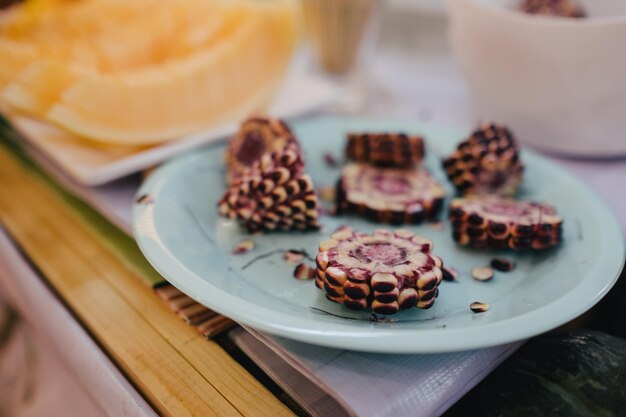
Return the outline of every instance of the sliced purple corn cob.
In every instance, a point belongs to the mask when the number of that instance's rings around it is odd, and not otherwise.
[[[357,162],[381,166],[401,168],[402,167],[411,167],[421,162],[424,156],[424,140],[421,136],[409,135],[402,133],[351,133],[347,135],[346,159]]]
[[[518,187],[522,180],[524,168],[519,156],[518,146],[512,134],[507,128],[493,124],[484,124],[466,140],[460,143],[455,151],[442,162],[449,178],[459,193],[463,195],[476,194],[512,195],[516,193]]]
[[[279,152],[266,153],[249,167],[241,170],[237,178],[228,188],[219,203],[220,213],[225,216],[238,219],[249,232],[281,230],[307,230],[319,228],[319,207],[318,200],[311,177],[304,170],[304,165],[298,148],[294,146],[290,146]]]
[[[316,286],[324,291],[327,299],[342,304],[351,310],[363,310],[370,307],[374,313],[389,315],[397,313],[401,309],[417,308],[426,309],[432,307],[439,292],[438,287],[442,279],[442,259],[431,254],[432,242],[425,238],[404,230],[391,231],[377,230],[373,234],[357,233],[348,227],[333,234],[329,240],[320,243],[317,257]]]
[[[529,201],[520,201],[494,196],[473,196],[473,197],[454,199],[450,205],[449,217],[452,225],[454,240],[460,244],[482,249],[507,249],[521,250],[525,249],[542,250],[558,245],[562,239],[562,220],[552,206]]]
[[[422,168],[397,169],[393,168],[380,168],[369,165],[350,163],[343,169],[342,176],[337,186],[337,214],[353,212],[363,214],[374,222],[397,224],[416,224],[426,220],[434,219],[438,214],[442,205],[444,194],[443,188]]]
[[[226,153],[227,171],[227,179],[229,183],[233,182],[240,175],[260,159],[263,154],[280,151],[289,146],[295,145],[297,148],[297,140],[286,123],[280,119],[259,115],[255,115],[250,117],[243,122],[239,130],[230,142]]]

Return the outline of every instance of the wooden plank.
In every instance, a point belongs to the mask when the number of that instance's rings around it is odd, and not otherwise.
[[[89,266],[98,255],[82,237],[70,229],[66,232],[87,250],[80,252],[76,251],[69,245],[64,245],[57,232],[35,215],[28,219],[29,210],[18,210],[4,211],[5,193],[0,193],[0,210],[5,225],[24,247],[29,256],[37,260],[37,264],[77,315],[82,318],[89,329],[120,365],[150,402],[164,415],[180,416],[204,414],[213,415],[240,415],[170,344],[157,334],[151,326]],[[11,194],[17,200],[27,201],[31,198],[19,187],[11,187]],[[205,397],[187,394],[205,391]],[[45,207],[50,207],[47,201],[38,201]],[[4,162],[0,156],[0,166]],[[5,177],[0,175],[4,184]]]
[[[179,320],[140,279],[139,272],[108,247],[99,234],[35,173],[22,166],[4,147],[0,147],[0,215],[7,228],[37,265],[56,290],[133,382],[163,415],[179,416],[194,415],[216,415],[273,416],[292,415],[290,410],[238,364],[218,345],[201,337],[196,331]]]

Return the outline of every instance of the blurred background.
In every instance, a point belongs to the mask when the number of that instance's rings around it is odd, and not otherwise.
[[[5,64],[0,76],[0,101],[4,114],[24,115],[59,129],[88,148],[98,145],[124,156],[232,122],[255,110],[289,107],[283,117],[321,110],[328,112],[393,115],[464,126],[489,118],[511,126],[522,142],[552,153],[571,156],[611,157],[626,154],[622,133],[626,103],[626,58],[613,52],[621,50],[626,32],[626,4],[615,0],[582,1],[564,0],[451,0],[444,2],[421,0],[274,0],[266,2],[185,0],[174,4],[144,0],[128,4],[119,0],[101,1],[30,0],[27,7],[6,8],[0,35],[0,56]],[[321,98],[319,84],[311,88],[314,78],[332,90]]]

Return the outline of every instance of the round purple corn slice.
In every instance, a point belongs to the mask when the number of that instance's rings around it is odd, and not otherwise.
[[[256,115],[250,117],[243,122],[239,130],[229,143],[226,153],[227,173],[227,179],[229,183],[233,182],[237,177],[241,175],[246,171],[266,153],[277,152],[281,151],[288,146],[292,146],[299,149],[296,139],[288,126],[283,120],[261,115]]]
[[[512,134],[507,128],[493,124],[484,124],[474,132],[464,141],[459,144],[454,152],[442,162],[449,179],[461,195],[478,194],[514,195],[518,187],[522,180],[524,168],[519,156],[518,146]]]
[[[537,15],[573,18],[582,18],[586,17],[585,9],[577,2],[572,0],[522,0],[519,6],[519,10],[525,13]]]
[[[320,243],[319,252],[316,258],[317,269],[316,286],[325,292],[327,299],[339,303],[352,310],[363,310],[370,307],[374,313],[389,315],[397,313],[400,309],[417,308],[430,308],[438,295],[438,288],[443,276],[442,270],[443,264],[440,258],[431,254],[432,244],[429,240],[405,230],[388,231],[381,229],[371,234],[359,233],[347,228],[333,234],[329,240]]]
[[[417,224],[427,220],[435,219],[441,210],[444,194],[444,190],[429,174],[425,169],[421,168],[400,169],[375,167],[370,165],[352,163],[345,167],[337,186],[337,214],[350,213],[358,213],[365,216],[374,222],[396,224]]]
[[[346,154],[346,158],[352,161],[380,166],[401,168],[402,167],[411,167],[421,162],[424,156],[424,139],[420,136],[401,133],[349,133],[347,137]]]
[[[562,225],[563,221],[552,206],[535,202],[515,200],[496,196],[470,196],[472,197],[454,199],[450,205],[449,216],[453,230],[452,237],[458,244],[480,249],[543,250],[558,245],[562,238]]]
[[[266,153],[250,167],[243,169],[237,179],[228,188],[219,203],[219,212],[224,216],[237,219],[249,232],[281,230],[307,230],[319,228],[319,204],[311,177],[304,172],[304,165],[300,153],[291,146],[279,152]]]

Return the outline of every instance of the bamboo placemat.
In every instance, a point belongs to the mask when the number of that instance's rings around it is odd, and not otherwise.
[[[229,319],[219,315],[187,297],[172,286],[158,274],[154,270],[145,260],[142,254],[138,251],[134,242],[130,242],[119,230],[111,226],[108,221],[100,222],[101,218],[99,214],[94,215],[93,209],[80,200],[69,198],[68,202],[87,219],[92,222],[96,222],[100,227],[98,229],[115,250],[129,259],[132,264],[141,271],[141,275],[154,289],[156,294],[165,301],[170,308],[183,320],[195,328],[203,335],[207,337],[213,337],[234,326],[234,322]],[[40,174],[43,180],[53,189],[63,195],[71,195],[71,193],[56,182],[38,166],[32,163],[20,146],[23,143],[16,132],[6,120],[0,117],[0,137],[6,140],[5,145],[9,146],[12,152],[34,171]]]
[[[162,297],[168,286],[161,284],[162,280],[147,264],[133,241],[77,199],[62,191],[35,167],[7,140],[0,141],[0,220],[28,258],[71,311],[159,413],[166,416],[210,415],[229,416],[275,416],[292,415],[289,409],[216,343],[208,340],[173,314],[159,298],[154,296],[149,285],[157,285],[156,292]],[[191,314],[187,310],[183,317],[196,324],[195,315],[211,321],[209,312]],[[169,290],[169,301],[178,298],[173,290]],[[183,312],[189,306],[178,309]]]
[[[173,286],[168,281],[164,281],[154,286],[154,291],[168,306],[173,311],[188,324],[198,330],[202,335],[210,338],[219,334],[224,331],[229,329],[236,324],[231,320],[226,318],[196,302]]]

